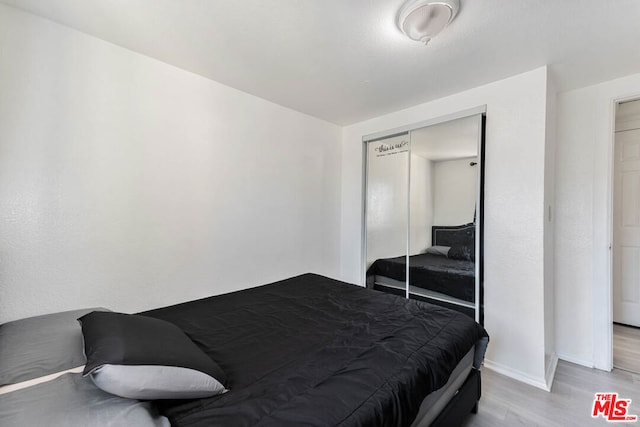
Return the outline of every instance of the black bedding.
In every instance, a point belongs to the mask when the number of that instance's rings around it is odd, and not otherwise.
[[[454,259],[442,255],[424,254],[409,256],[409,283],[414,286],[445,294],[466,301],[475,302],[475,261]],[[406,256],[376,260],[367,271],[367,275],[375,275],[384,276],[404,282],[406,278]]]
[[[227,376],[228,393],[210,398],[187,401],[166,401],[159,403],[161,411],[168,416],[173,426],[396,426],[409,425],[415,417],[423,398],[446,383],[449,375],[459,361],[486,333],[483,328],[461,313],[428,304],[370,290],[311,274],[307,274],[264,286],[141,313],[169,321],[183,329],[190,338],[221,366]]]

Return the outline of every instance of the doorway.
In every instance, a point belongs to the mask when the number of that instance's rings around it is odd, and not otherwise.
[[[613,235],[612,244],[613,308],[613,363],[614,367],[640,373],[640,100],[619,102],[616,109],[613,160]]]

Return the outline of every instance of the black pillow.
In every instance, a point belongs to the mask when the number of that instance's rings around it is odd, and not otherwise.
[[[452,246],[448,253],[448,258],[460,260],[473,261],[475,260],[475,252],[473,247],[460,245],[458,246]]]
[[[84,349],[87,360],[83,374],[91,376],[97,386],[110,393],[125,397],[140,399],[173,399],[206,397],[225,392],[224,385],[226,378],[221,368],[191,340],[180,328],[169,322],[145,316],[108,312],[93,312],[77,319],[81,324],[84,341]]]

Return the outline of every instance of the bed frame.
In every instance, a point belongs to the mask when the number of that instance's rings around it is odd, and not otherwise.
[[[468,224],[453,226],[432,226],[432,245],[445,246],[468,246],[470,242],[475,247],[475,238],[476,226],[473,222]]]
[[[473,368],[462,386],[457,393],[449,402],[430,426],[431,427],[444,427],[459,426],[470,413],[477,414],[479,400],[481,396],[481,375],[480,370]]]

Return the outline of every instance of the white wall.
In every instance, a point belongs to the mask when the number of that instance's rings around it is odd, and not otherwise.
[[[615,101],[631,97],[640,98],[640,73],[626,77],[563,93],[558,94],[556,172],[556,232],[555,251],[556,317],[556,345],[558,355],[564,359],[606,370],[611,369],[611,320],[610,313],[611,295],[610,280],[611,276],[609,243],[611,224],[611,160]]]
[[[335,276],[339,274],[338,242],[339,236],[341,128],[276,105],[70,29],[5,6],[0,6],[0,322],[36,314],[95,305],[131,312],[252,286],[310,271]]]
[[[435,195],[434,208],[434,224],[441,226],[450,226],[466,224],[473,222],[475,209],[477,188],[478,166],[470,166],[471,162],[478,162],[478,158],[471,158],[434,162],[434,191]]]
[[[547,82],[547,71],[545,67],[444,98],[346,127],[343,131],[342,174],[341,278],[354,283],[361,283],[361,267],[362,157],[362,136],[430,119],[486,104],[487,108],[486,141],[485,208],[485,324],[492,338],[487,353],[487,365],[539,387],[546,387],[545,377],[543,232],[544,222],[544,178]]]

